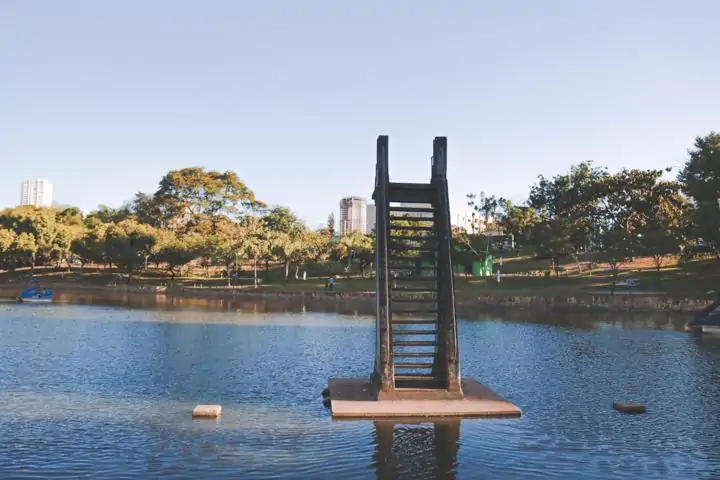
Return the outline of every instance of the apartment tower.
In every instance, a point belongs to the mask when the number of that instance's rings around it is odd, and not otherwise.
[[[339,230],[341,235],[345,235],[351,232],[358,231],[364,234],[368,233],[367,226],[367,202],[365,198],[359,197],[347,197],[340,200],[339,221]]]
[[[51,207],[53,200],[53,185],[48,179],[38,178],[33,180],[26,180],[21,183],[21,194],[20,205],[32,205],[36,207]]]

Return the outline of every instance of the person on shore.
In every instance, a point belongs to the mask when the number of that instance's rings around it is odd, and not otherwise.
[[[326,286],[325,288],[329,290],[334,290],[335,288],[335,280],[334,275],[331,274],[328,278],[327,281]]]

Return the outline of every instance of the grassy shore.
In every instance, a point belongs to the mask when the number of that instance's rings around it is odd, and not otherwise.
[[[488,296],[566,297],[609,294],[612,283],[630,279],[637,280],[639,285],[635,287],[616,287],[617,295],[631,293],[636,295],[665,296],[676,298],[707,298],[706,292],[711,289],[720,289],[720,261],[710,260],[681,263],[671,261],[658,271],[650,259],[640,259],[627,265],[615,276],[604,265],[585,269],[575,264],[566,264],[563,274],[548,276],[547,261],[519,257],[504,260],[500,284],[493,278],[486,279],[456,276],[456,295],[460,300]],[[136,274],[130,282],[121,272],[111,268],[60,269],[54,268],[36,268],[35,275],[45,284],[57,289],[70,289],[118,285],[125,285],[135,289],[144,289],[167,283],[173,290],[230,290],[260,293],[320,293],[325,291],[325,277],[309,277],[305,280],[284,280],[281,269],[263,272],[263,277],[270,279],[260,283],[255,290],[249,272],[245,272],[238,285],[228,286],[226,279],[197,274],[170,280],[163,271],[153,269]],[[355,276],[339,276],[336,291],[346,293],[371,293],[375,291],[375,279]],[[0,286],[3,290],[23,288],[33,275],[29,269],[0,273]]]

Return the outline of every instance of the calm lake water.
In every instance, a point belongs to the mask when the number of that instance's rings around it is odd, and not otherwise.
[[[320,394],[330,376],[368,376],[373,359],[374,323],[371,317],[325,313],[267,313],[266,309],[136,308],[89,305],[32,306],[0,303],[0,478],[281,478],[285,479],[498,478],[700,478],[720,475],[720,341],[696,337],[678,331],[647,328],[636,321],[633,328],[565,316],[557,322],[461,321],[462,374],[476,377],[524,408],[523,418],[418,424],[363,421],[331,421]],[[191,421],[190,411],[198,403],[222,403],[224,416],[218,421]],[[614,399],[647,402],[647,415],[626,416],[611,409]]]

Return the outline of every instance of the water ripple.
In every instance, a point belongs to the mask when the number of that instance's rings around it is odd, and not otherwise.
[[[717,410],[720,406],[720,342],[675,332],[611,327],[576,328],[567,324],[485,321],[460,323],[463,375],[476,377],[524,408],[522,419],[423,422],[333,422],[319,396],[329,376],[366,376],[370,370],[374,345],[373,323],[369,318],[323,314],[244,314],[236,312],[166,311],[59,305],[37,308],[1,304],[0,315],[0,478],[290,478],[397,479],[466,478],[710,478],[720,474]],[[189,413],[197,403],[221,403],[225,410],[220,421],[193,421]],[[632,417],[610,409],[614,400],[647,402],[649,413]]]

